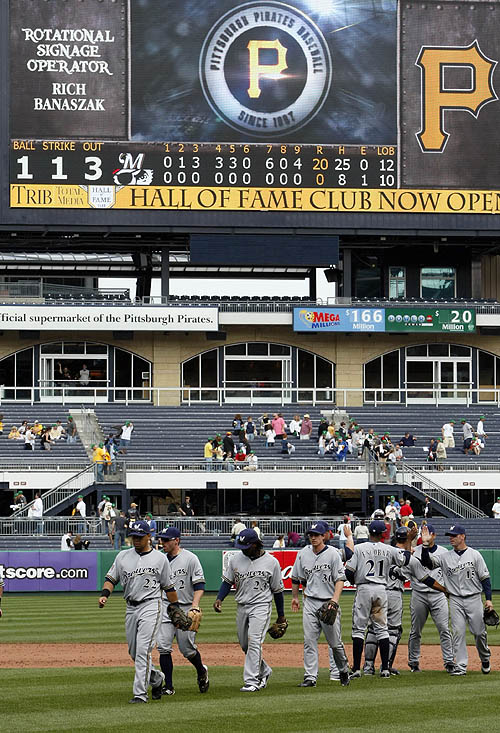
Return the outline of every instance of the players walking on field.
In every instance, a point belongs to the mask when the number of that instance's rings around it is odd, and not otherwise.
[[[292,612],[298,612],[300,608],[299,593],[300,584],[304,587],[303,606],[304,661],[304,680],[300,683],[300,687],[316,687],[319,668],[318,643],[319,635],[323,632],[332,651],[335,663],[339,671],[340,682],[344,687],[349,684],[348,663],[340,633],[340,620],[337,624],[337,615],[339,611],[339,600],[344,586],[345,576],[342,560],[338,551],[324,542],[324,534],[330,530],[324,521],[316,521],[307,532],[311,544],[298,552],[292,571]]]
[[[127,605],[125,627],[129,653],[135,664],[135,674],[132,697],[129,703],[146,703],[148,699],[148,686],[152,685],[152,700],[161,700],[164,674],[155,669],[152,663],[151,654],[156,642],[162,616],[162,595],[164,591],[169,602],[169,611],[174,625],[189,627],[191,623],[179,607],[178,599],[171,576],[171,569],[166,555],[151,548],[149,525],[143,519],[130,523],[129,534],[133,539],[134,549],[121,551],[106,575],[104,584],[99,599],[99,607],[103,608],[115,586],[120,582],[123,587],[123,595]]]
[[[180,542],[181,533],[176,527],[168,527],[158,534],[158,538],[161,542],[168,559],[180,606],[186,615],[194,617],[196,621],[189,630],[175,628],[164,605],[163,616],[158,638],[158,648],[160,656],[160,665],[165,678],[164,686],[162,692],[166,695],[174,695],[173,676],[172,645],[175,635],[179,650],[183,655],[196,668],[198,685],[201,694],[209,690],[208,669],[203,663],[195,641],[202,615],[200,608],[200,603],[205,587],[204,571],[198,558],[195,554],[181,547]]]
[[[283,581],[281,575],[281,569],[277,559],[264,550],[256,532],[252,529],[244,529],[236,536],[234,546],[242,552],[230,556],[216,600],[213,605],[215,611],[220,614],[222,603],[234,583],[237,608],[236,616],[238,640],[242,649],[245,653],[244,676],[244,684],[239,691],[246,692],[256,692],[266,687],[272,670],[262,657],[262,645],[271,620],[273,595],[278,617],[275,625],[277,635],[283,635],[287,625],[284,613]]]

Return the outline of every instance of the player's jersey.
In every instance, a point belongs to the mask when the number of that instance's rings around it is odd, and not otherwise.
[[[412,590],[424,593],[441,593],[437,591],[427,586],[418,579],[419,575],[417,573],[410,572],[410,579]],[[438,567],[431,571],[423,567],[424,572],[426,570],[426,575],[436,580],[441,584],[443,584],[443,576],[441,568]],[[448,549],[436,544],[429,550],[431,556],[434,557],[447,553]],[[420,560],[422,552],[422,545],[417,545],[411,559],[416,559],[420,564]]]
[[[468,547],[463,553],[458,553],[453,549],[437,556],[430,552],[430,556],[435,567],[441,567],[443,574],[443,584],[451,595],[465,597],[483,592],[481,581],[489,577],[489,571],[483,558],[477,550]]]
[[[226,571],[222,580],[235,585],[236,590],[235,597],[236,602],[243,605],[253,605],[263,603],[270,603],[274,594],[283,591],[284,587],[281,575],[281,570],[278,560],[267,552],[254,560],[249,559],[241,551],[230,557]]]
[[[418,559],[411,556],[408,564],[404,567],[399,567],[395,564],[391,565],[389,572],[389,577],[387,585],[387,590],[394,590],[403,591],[405,582],[409,579],[412,583],[415,582],[427,590],[432,590],[421,581],[425,579],[431,575],[430,571],[422,566]]]
[[[368,583],[372,583],[386,586],[389,579],[389,573],[391,565],[402,567],[408,564],[409,560],[409,555],[402,550],[379,542],[365,542],[355,546],[353,555],[346,564],[346,569],[351,570],[354,574],[354,581],[356,585]]]
[[[194,590],[194,584],[205,583],[204,572],[199,559],[195,554],[182,548],[175,557],[168,557],[170,565],[172,582],[175,587],[180,604],[191,604],[193,600]]]
[[[345,581],[345,574],[342,561],[339,552],[331,546],[326,546],[319,554],[314,553],[312,546],[306,546],[298,552],[292,571],[292,579],[302,582],[305,586],[305,593],[309,597],[327,601],[333,596],[336,582],[340,580]]]
[[[139,602],[152,599],[160,598],[162,590],[173,590],[174,586],[172,581],[170,565],[165,554],[153,549],[143,554],[137,553],[135,549],[122,550],[117,556],[113,564],[106,575],[106,579],[114,584],[121,583],[125,601]]]

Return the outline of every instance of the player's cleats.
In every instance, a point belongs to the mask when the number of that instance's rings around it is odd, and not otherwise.
[[[259,684],[259,689],[265,689],[267,686],[270,677],[272,673],[271,669],[267,674],[262,677]]]
[[[396,668],[392,667],[389,668],[390,675],[395,676],[399,676],[400,674],[400,673]]]
[[[464,676],[466,675],[466,671],[459,668],[455,668],[451,673],[452,676]]]
[[[146,703],[147,701],[139,697],[134,697],[129,700],[129,704]]]
[[[390,678],[391,674],[389,670],[387,669],[380,671],[380,677],[383,678]]]
[[[244,686],[240,688],[240,691],[243,692],[255,692],[259,691],[259,688],[253,685],[249,685],[245,684]]]
[[[155,700],[161,700],[162,696],[162,687],[165,680],[165,677],[163,673],[160,673],[161,675],[160,681],[158,685],[154,686],[152,686],[152,699]]]
[[[340,672],[340,678],[341,686],[348,686],[350,682],[349,678],[349,674],[346,670],[346,672]]]
[[[310,687],[316,687],[316,681],[312,679],[304,679],[300,684],[299,682],[298,687],[305,687],[303,688]]]
[[[330,676],[330,681],[340,682],[340,677],[335,676],[331,675]]]
[[[203,665],[205,670],[204,674],[198,676],[197,680],[200,693],[204,693],[208,691],[209,687],[208,671],[208,667],[205,665]]]
[[[357,671],[352,671],[349,676],[350,680],[355,679],[361,678],[362,675],[360,670],[355,670]]]
[[[454,663],[448,663],[445,665],[445,669],[448,674],[452,674],[455,670],[456,668]]]
[[[414,665],[409,665],[410,669],[411,672],[416,673],[421,672],[421,670],[418,664],[412,664]]]
[[[162,695],[166,695],[171,696],[175,694],[175,689],[173,688],[162,687]]]
[[[365,675],[372,676],[375,674],[375,670],[373,666],[367,667],[365,666],[363,669],[363,674]]]
[[[482,662],[481,668],[481,672],[484,674],[489,674],[491,670],[490,662],[489,661],[487,662]]]

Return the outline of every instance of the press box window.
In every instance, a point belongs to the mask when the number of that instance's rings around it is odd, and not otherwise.
[[[389,267],[389,299],[406,298],[406,267]]]
[[[435,268],[421,268],[421,297],[429,300],[438,299],[444,300],[455,297],[456,293],[456,272],[455,268],[445,267],[437,267]]]

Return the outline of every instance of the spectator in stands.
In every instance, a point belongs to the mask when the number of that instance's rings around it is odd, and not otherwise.
[[[240,431],[242,429],[243,425],[243,420],[241,415],[239,414],[235,414],[232,424],[233,430],[233,434],[239,437]]]
[[[75,443],[77,434],[77,428],[73,417],[69,414],[66,424],[66,430],[67,442],[68,444]]]
[[[14,503],[16,506],[16,508],[21,508],[25,506],[27,502],[27,500],[23,492],[23,491],[20,490],[15,494],[14,499]]]
[[[19,428],[19,432],[24,436],[25,433],[28,428],[28,423],[25,419],[25,422],[24,420]]]
[[[484,447],[484,443],[476,436],[474,436],[471,443],[469,450],[469,452],[473,453],[474,455],[479,456],[481,452],[481,451]]]
[[[116,474],[117,470],[116,448],[114,441],[110,441],[104,444],[104,450],[105,452],[103,456],[105,460],[105,470],[106,474]]]
[[[368,542],[370,536],[368,528],[364,519],[362,519],[355,529],[353,533],[354,540],[358,543]]]
[[[214,450],[213,439],[211,436],[207,441],[204,446],[204,461],[206,465],[206,471],[212,471],[212,466],[214,455]]]
[[[320,422],[318,426],[317,434],[318,440],[324,432],[328,433],[329,424],[327,419],[323,416],[320,421]]]
[[[216,470],[218,471],[222,470],[222,464],[224,460],[224,452],[222,442],[216,442],[215,447],[213,450],[214,460],[215,458]]]
[[[190,495],[185,495],[184,502],[180,505],[180,509],[181,513],[185,516],[194,516],[195,512],[191,502],[191,498]]]
[[[47,429],[43,429],[41,436],[41,450],[43,450],[50,451],[53,444],[53,442],[50,435],[50,428],[45,428]]]
[[[404,457],[403,454],[402,448],[400,444],[396,444],[398,445],[393,446],[395,458],[396,458],[396,462],[399,461],[403,460]]]
[[[270,422],[269,418],[268,413],[263,413],[259,418],[259,432],[260,436],[264,437],[267,428],[267,424]]]
[[[429,497],[426,496],[424,499],[424,503],[422,513],[423,518],[427,520],[432,518],[433,511],[432,510],[432,506]]]
[[[90,373],[88,368],[86,364],[84,363],[81,368],[79,372],[79,381],[81,386],[84,387],[88,386],[90,377]]]
[[[105,455],[106,451],[104,449],[103,443],[99,443],[99,445],[92,444],[91,448],[93,452],[92,458],[95,466],[96,472],[96,480],[99,482],[104,482],[104,475]]]
[[[496,519],[500,519],[500,496],[496,498],[496,502],[493,504],[492,509],[493,518]]]
[[[312,433],[313,428],[311,420],[309,414],[305,414],[302,421],[300,429],[300,440],[309,440]]]
[[[438,470],[444,470],[442,465],[447,458],[447,454],[443,439],[439,438],[437,442],[436,453],[436,461],[438,465]]]
[[[126,512],[126,516],[130,523],[134,522],[141,519],[141,516],[138,507],[137,503],[131,502],[129,507]]]
[[[258,527],[258,523],[256,520],[252,520],[251,523],[251,529],[252,529],[257,533],[259,540],[262,540],[262,532],[259,526]]]
[[[134,425],[131,421],[127,420],[121,429],[120,442],[119,449],[119,453],[126,454],[131,441],[131,436],[134,429]]]
[[[325,451],[327,443],[327,437],[328,433],[327,430],[323,430],[318,439],[318,450],[317,454],[321,456],[322,458],[325,454]]]
[[[246,454],[243,448],[244,447],[242,447],[238,449],[238,450],[235,457],[235,463],[237,468],[241,469],[243,463],[245,462],[246,458]]]
[[[272,546],[273,549],[285,549],[286,547],[285,538],[284,540],[284,535],[278,535],[278,537],[274,542]]]
[[[406,499],[400,510],[400,516],[404,524],[406,524],[407,520],[413,518],[414,514],[411,505],[410,499]]]
[[[389,448],[387,456],[387,463],[388,483],[393,484],[396,480],[396,473],[397,475],[396,466],[396,462],[397,460],[395,448],[391,445]]]
[[[258,458],[252,449],[246,457],[246,464],[242,470],[249,471],[256,471],[258,467]]]
[[[37,436],[42,434],[43,428],[42,424],[37,420],[35,420],[33,425],[32,430]]]
[[[55,442],[64,438],[66,434],[64,429],[60,420],[59,419],[56,423],[52,425],[50,432],[51,439]]]
[[[406,431],[402,439],[400,441],[400,445],[404,447],[411,447],[415,445],[417,439],[408,431]]]
[[[265,447],[267,448],[271,447],[274,447],[275,441],[275,433],[270,423],[268,423],[268,427],[265,433],[266,440]]]
[[[281,442],[281,447],[280,454],[284,455],[288,455],[288,444],[289,446],[288,435],[284,432]]]
[[[144,518],[150,528],[151,540],[152,546],[156,537],[157,525],[156,520],[154,520],[153,516],[150,512],[146,513]],[[116,516],[113,523],[116,528]]]
[[[435,462],[437,457],[437,441],[433,438],[431,438],[428,449],[428,453],[427,460],[430,462]]]
[[[296,414],[290,422],[289,427],[289,431],[290,435],[296,437],[300,434],[301,422],[300,416]]]
[[[389,451],[386,441],[384,440],[374,447],[374,454],[378,463],[379,470],[381,476],[387,476],[387,458]]]
[[[463,418],[461,421],[463,436],[463,453],[467,454],[471,446],[473,438],[473,433],[472,426]]]
[[[301,539],[300,535],[297,532],[293,531],[289,531],[287,537],[287,546],[290,547],[296,547],[298,546]]]
[[[287,442],[287,452],[290,457],[293,453],[295,453],[296,449],[294,445],[288,441]]]
[[[226,470],[232,472],[235,470],[235,462],[234,457],[230,456],[227,456],[224,461],[224,462],[226,466]]]
[[[385,515],[387,519],[390,524],[391,534],[395,532],[397,524],[399,517],[399,510],[396,505],[394,497],[391,497],[390,501],[385,508]]]
[[[88,540],[83,540],[80,534],[77,534],[74,539],[73,544],[75,550],[79,551],[83,550],[87,550],[89,549],[90,541]]]
[[[346,534],[346,529],[351,530],[350,519],[350,515],[345,515],[343,518],[343,522],[339,525],[338,529],[339,543],[339,547],[341,551],[344,551],[348,534]]]
[[[73,547],[72,531],[68,530],[61,538],[61,548],[60,546],[61,551],[70,551]]]
[[[338,462],[345,462],[348,451],[348,444],[344,439],[339,436],[337,440],[337,447],[333,457]]]
[[[235,449],[234,441],[232,437],[232,434],[229,430],[223,438],[223,449],[226,460],[229,457],[234,459]]]
[[[235,520],[233,525],[231,529],[231,535],[230,540],[233,545],[236,538],[240,533],[242,530],[246,529],[246,525],[243,523],[242,519],[238,519],[240,520]]]
[[[254,440],[256,432],[256,426],[251,416],[249,416],[244,426],[247,440],[251,443]]]
[[[115,517],[114,522],[113,528],[114,538],[114,549],[119,551],[125,542],[126,533],[128,526],[128,521],[123,511],[119,511],[119,516]]]
[[[284,419],[278,413],[274,413],[273,418],[271,422],[272,430],[273,428],[275,434],[278,439],[282,439],[282,437],[285,431],[284,427],[285,423]]]
[[[348,430],[345,421],[341,421],[338,431],[339,434],[342,439],[347,440],[348,436]]]
[[[20,432],[17,426],[12,426],[9,433],[8,438],[8,439],[15,440],[19,440],[24,441],[24,437],[23,436]]]
[[[476,429],[476,435],[482,443],[484,448],[486,438],[488,437],[485,431],[484,422],[485,418],[482,414],[479,418]]]
[[[113,534],[114,520],[116,513],[114,510],[114,506],[109,497],[106,497],[106,502],[103,509],[103,517],[105,525],[105,531],[108,536],[111,545],[113,545]]]
[[[443,424],[441,430],[444,446],[446,448],[455,448],[454,429],[455,421],[450,419],[447,423]]]
[[[41,498],[41,494],[38,492],[36,492],[33,504],[28,511],[28,517],[32,519],[37,521],[36,528],[36,534],[43,534],[43,502]]]
[[[35,447],[36,434],[33,431],[29,426],[24,435],[24,449],[34,451]]]
[[[80,517],[82,521],[81,520],[78,526],[78,531],[83,534],[86,530],[86,505],[83,498],[83,495],[78,496],[78,501],[76,505],[76,515]]]

